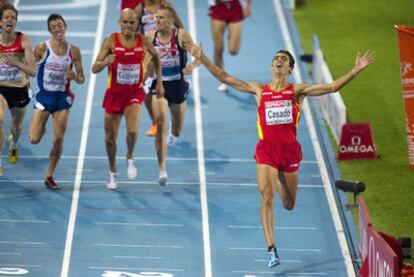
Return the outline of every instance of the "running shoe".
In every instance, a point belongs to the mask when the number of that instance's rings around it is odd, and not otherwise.
[[[166,140],[166,144],[169,146],[171,146],[175,145],[178,139],[178,137],[176,137],[170,133],[167,136]]]
[[[228,88],[226,84],[222,83],[220,83],[218,87],[218,90],[222,92],[227,92],[228,90]]]
[[[268,267],[271,268],[276,266],[281,263],[278,255],[276,247],[275,246],[268,252],[269,260]]]
[[[44,183],[47,188],[53,190],[59,190],[60,188],[60,187],[55,181],[52,176],[46,178]]]
[[[149,136],[156,136],[157,132],[157,126],[156,124],[152,124],[149,130],[147,130],[146,135]]]
[[[107,189],[112,190],[118,189],[117,188],[118,186],[116,181],[117,175],[117,173],[111,172],[109,172],[109,177],[107,185],[106,184]]]
[[[168,177],[166,172],[160,172],[159,176],[159,180],[158,181],[160,186],[165,186],[167,185]]]
[[[127,162],[127,173],[128,179],[135,179],[137,175],[137,168],[136,168],[134,159],[128,159]]]
[[[9,144],[9,150],[8,157],[9,161],[11,164],[15,164],[17,162],[19,153],[17,146],[18,145],[13,146],[13,136],[10,134],[8,138]]]

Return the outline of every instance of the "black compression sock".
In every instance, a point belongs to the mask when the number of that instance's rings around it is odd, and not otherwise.
[[[272,245],[268,247],[268,252],[269,252],[273,249],[274,245],[273,243]]]

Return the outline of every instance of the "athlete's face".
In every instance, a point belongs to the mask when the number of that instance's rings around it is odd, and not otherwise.
[[[135,35],[138,29],[138,22],[136,12],[130,9],[126,9],[121,12],[121,16],[119,20],[119,24],[121,29],[121,33],[125,35],[126,36],[131,36]]]
[[[60,19],[56,19],[49,22],[49,31],[54,39],[59,40],[64,40],[65,38],[66,26],[64,22]]]
[[[289,74],[292,70],[292,68],[290,66],[290,59],[288,55],[284,53],[279,53],[273,58],[272,65],[272,71],[276,73],[284,73]]]
[[[17,20],[16,13],[12,10],[5,10],[3,13],[3,15],[1,21],[1,27],[4,32],[13,32],[15,29]]]
[[[157,30],[168,30],[171,28],[172,22],[172,17],[168,11],[169,10],[159,10],[156,14],[156,20]]]

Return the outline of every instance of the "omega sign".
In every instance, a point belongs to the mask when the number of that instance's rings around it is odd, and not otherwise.
[[[376,157],[375,149],[372,135],[371,130],[369,123],[354,123],[350,124],[344,124],[342,128],[341,137],[340,143],[338,151],[338,160],[363,159],[375,159]]]
[[[369,277],[394,277],[399,275],[395,272],[397,267],[396,264],[396,256],[395,254],[381,237],[378,233],[371,229],[373,231],[369,237],[368,255],[369,271]]]

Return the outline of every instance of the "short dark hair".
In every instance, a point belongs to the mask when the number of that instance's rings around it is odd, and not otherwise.
[[[158,10],[166,10],[168,13],[170,17],[174,19],[176,17],[176,13],[174,9],[175,8],[173,8],[169,6],[163,6]]]
[[[53,13],[48,17],[47,22],[48,29],[50,32],[50,27],[49,25],[51,21],[54,21],[59,19],[63,22],[65,27],[67,27],[67,25],[65,21],[61,15],[56,13]]]
[[[17,22],[18,13],[17,9],[11,4],[6,3],[6,4],[1,7],[0,10],[0,19],[1,21],[3,17],[3,13],[7,10],[12,10],[16,15],[16,20]]]
[[[293,71],[295,63],[295,60],[293,56],[289,51],[283,49],[278,51],[277,51],[275,55],[275,56],[280,53],[286,54],[289,58],[289,67],[291,67]]]

